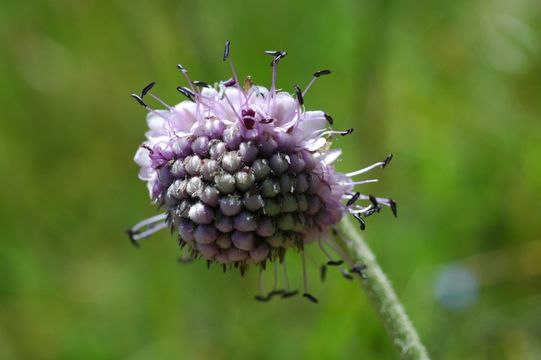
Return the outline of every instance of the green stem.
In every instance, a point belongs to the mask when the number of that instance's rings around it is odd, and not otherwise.
[[[337,240],[342,249],[347,252],[346,261],[349,261],[351,266],[361,264],[366,265],[366,269],[363,271],[364,277],[361,284],[378,314],[385,328],[393,343],[397,346],[403,359],[429,359],[427,352],[418,335],[413,325],[407,315],[403,306],[398,299],[393,289],[391,284],[379,265],[372,251],[364,241],[357,228],[348,217],[340,222],[340,235]]]

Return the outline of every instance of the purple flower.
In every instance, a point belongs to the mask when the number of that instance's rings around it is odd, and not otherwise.
[[[240,269],[242,274],[249,264],[265,268],[267,262],[283,262],[286,250],[295,249],[304,254],[306,244],[318,241],[324,252],[331,229],[347,213],[353,215],[364,229],[366,217],[380,210],[380,205],[388,205],[396,216],[396,204],[391,200],[354,192],[356,186],[377,180],[353,181],[354,177],[377,167],[385,167],[391,156],[366,168],[346,174],[337,172],[332,164],[341,156],[341,150],[329,148],[336,137],[350,134],[353,130],[337,131],[331,129],[332,118],[323,111],[306,111],[303,98],[316,79],[331,72],[326,70],[316,72],[304,91],[295,85],[295,96],[276,88],[277,65],[286,52],[266,52],[272,56],[272,84],[270,89],[252,83],[250,78],[240,84],[231,62],[234,78],[211,85],[191,80],[183,67],[178,65],[189,86],[176,88],[189,99],[171,107],[150,92],[155,83],[147,85],[140,95],[131,95],[148,110],[146,140],[136,152],[135,161],[140,167],[139,177],[146,182],[152,200],[166,211],[162,214],[141,222],[128,231],[132,240],[137,245],[139,240],[167,227],[178,233],[181,246],[193,257]],[[167,109],[154,111],[144,100],[150,96]],[[287,297],[294,292],[273,290]],[[224,60],[229,57],[229,46],[227,42]],[[315,300],[305,289],[306,297]]]

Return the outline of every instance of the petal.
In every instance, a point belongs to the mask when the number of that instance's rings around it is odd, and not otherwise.
[[[269,102],[273,109],[272,115],[275,120],[276,126],[283,127],[286,125],[290,125],[294,119],[296,115],[296,110],[298,106],[297,102],[289,93],[283,92],[278,92],[275,99],[276,100],[270,99]]]
[[[325,113],[321,111],[307,111],[302,114],[300,121],[297,126],[296,130],[302,131],[306,136],[312,135],[315,131],[320,130],[325,128],[327,121],[325,117]]]
[[[173,111],[169,112],[169,118],[172,128],[176,131],[184,133],[189,132],[190,128],[196,121],[196,114],[197,104],[193,102],[189,101],[183,101],[174,107]]]
[[[336,149],[328,151],[324,155],[323,160],[327,165],[331,164],[339,158],[342,152],[340,149]]]

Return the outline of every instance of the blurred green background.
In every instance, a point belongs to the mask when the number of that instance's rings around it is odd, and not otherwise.
[[[334,74],[319,81],[306,97],[307,109],[322,109],[334,115],[336,128],[356,127],[355,134],[335,143],[345,151],[339,168],[347,172],[384,158],[390,151],[396,156],[391,166],[375,174],[383,181],[365,186],[365,192],[391,196],[399,202],[399,217],[395,220],[388,211],[369,219],[365,236],[378,256],[434,359],[540,359],[541,351],[541,2],[532,0],[444,1],[269,1],[256,3],[239,1],[26,1],[4,0],[0,3],[0,98],[3,106],[0,124],[0,359],[332,359],[393,359],[399,357],[358,285],[346,281],[335,271],[320,285],[315,266],[310,269],[312,291],[321,300],[317,307],[301,298],[262,304],[253,300],[258,278],[253,270],[242,279],[235,273],[224,274],[199,262],[182,266],[175,261],[179,253],[175,239],[164,231],[146,242],[138,250],[131,247],[123,231],[143,218],[155,213],[132,158],[146,128],[144,111],[128,96],[152,80],[157,80],[156,92],[172,104],[182,99],[174,88],[183,82],[174,65],[184,63],[194,78],[210,82],[230,77],[227,66],[221,61],[224,40],[232,40],[232,55],[240,76],[252,75],[256,82],[269,86],[271,72],[262,50],[281,49],[289,51],[279,69],[279,83],[285,90],[307,82],[315,69],[330,68]],[[300,284],[299,264],[292,256],[292,280]]]

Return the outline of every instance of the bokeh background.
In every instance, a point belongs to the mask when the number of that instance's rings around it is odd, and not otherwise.
[[[289,55],[280,63],[279,82],[284,89],[307,82],[315,69],[331,68],[334,75],[321,79],[306,98],[307,108],[324,110],[333,114],[337,128],[355,127],[354,134],[335,143],[345,151],[340,170],[354,170],[394,153],[393,165],[376,174],[382,182],[365,186],[367,192],[391,196],[399,202],[399,217],[395,220],[388,211],[369,219],[365,236],[388,274],[432,356],[438,359],[540,359],[541,349],[541,2],[532,0],[442,1],[238,1],[75,1],[3,0],[0,4],[0,355],[0,359],[393,359],[399,357],[359,287],[334,272],[320,285],[315,265],[310,270],[311,291],[321,299],[317,307],[301,298],[263,304],[253,301],[258,275],[252,270],[244,278],[196,263],[182,266],[175,261],[179,253],[175,239],[164,232],[145,242],[140,250],[131,247],[123,231],[132,224],[155,213],[132,158],[146,128],[144,111],[128,96],[152,80],[157,80],[156,92],[171,104],[182,100],[175,87],[183,82],[174,65],[181,61],[195,78],[210,82],[230,77],[227,66],[220,60],[225,39],[233,41],[231,52],[240,76],[252,75],[256,82],[270,85],[269,59],[261,53],[269,49],[286,49]],[[300,283],[297,260],[291,257],[293,282]]]

